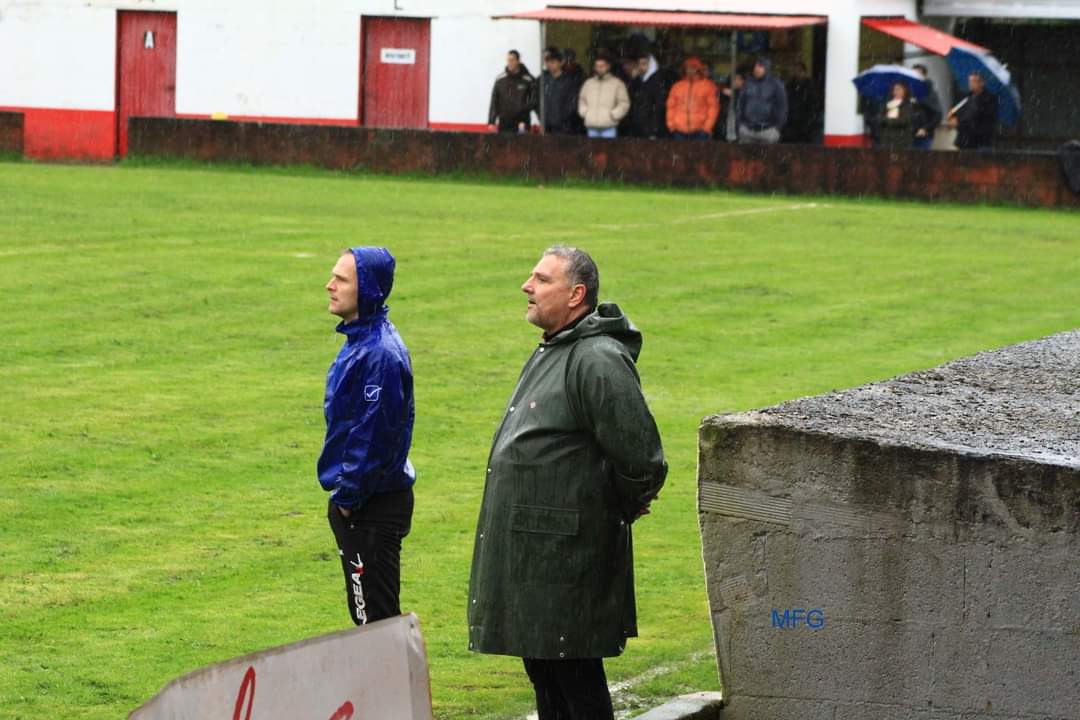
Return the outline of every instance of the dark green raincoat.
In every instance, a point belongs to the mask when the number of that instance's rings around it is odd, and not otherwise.
[[[472,651],[533,658],[590,658],[620,655],[628,637],[637,636],[630,523],[661,489],[667,470],[656,425],[642,395],[635,365],[641,346],[641,335],[615,304],[602,304],[577,325],[540,344],[524,368],[493,442],[475,542],[468,611]]]

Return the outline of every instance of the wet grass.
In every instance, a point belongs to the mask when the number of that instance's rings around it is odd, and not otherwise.
[[[0,349],[0,708],[11,718],[115,718],[149,697],[170,678],[204,664],[347,626],[338,568],[313,467],[322,439],[321,399],[323,375],[339,343],[321,289],[338,251],[350,244],[386,244],[400,261],[391,314],[414,353],[418,412],[413,459],[420,475],[413,533],[405,544],[403,606],[419,614],[426,635],[438,718],[512,717],[528,710],[531,694],[518,660],[466,652],[465,601],[471,543],[489,440],[536,331],[525,323],[518,287],[542,248],[556,242],[580,243],[598,258],[606,298],[620,303],[646,335],[640,370],[672,464],[668,487],[635,534],[641,636],[608,668],[613,682],[634,678],[659,665],[671,669],[629,687],[623,707],[643,707],[680,692],[717,687],[704,589],[695,510],[695,433],[700,417],[862,383],[1075,326],[1080,320],[1080,216],[1067,213],[634,189],[366,177],[347,173],[156,166],[85,167],[0,163],[0,297],[4,337]]]

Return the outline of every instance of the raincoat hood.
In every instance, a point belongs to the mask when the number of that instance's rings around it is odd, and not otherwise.
[[[358,320],[362,321],[387,312],[385,302],[392,290],[396,260],[386,248],[378,247],[359,247],[349,249],[355,260],[358,283],[358,293],[359,315]]]
[[[700,59],[695,56],[687,59],[684,64],[684,70],[687,78],[698,79],[705,77],[705,66]]]
[[[642,337],[640,332],[615,303],[600,303],[596,309],[575,326],[558,334],[546,343],[553,345],[599,335],[606,335],[619,342],[636,362],[642,348]]]

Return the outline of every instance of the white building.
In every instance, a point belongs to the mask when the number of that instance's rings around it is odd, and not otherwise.
[[[112,158],[126,149],[126,118],[132,114],[349,125],[396,126],[451,130],[485,130],[492,82],[503,66],[506,50],[516,48],[529,68],[539,73],[542,36],[576,46],[583,60],[600,29],[620,28],[620,21],[610,13],[594,22],[545,22],[505,17],[546,8],[539,0],[313,0],[309,3],[269,0],[0,0],[0,109],[25,114],[25,151],[32,157]],[[733,13],[753,16],[737,20],[744,31],[766,30],[770,51],[808,59],[825,93],[824,139],[828,145],[860,144],[863,130],[852,81],[867,53],[866,18],[915,18],[916,0],[698,0],[660,1],[592,0],[575,3],[575,8],[660,10],[683,13],[664,28],[707,20],[716,48],[730,45]],[[892,53],[914,58],[921,50],[893,41]],[[646,15],[635,31],[656,35]],[[929,29],[913,26],[916,39],[928,37]],[[719,60],[713,71],[727,73],[731,64]],[[786,27],[794,22],[792,15],[806,20],[800,28]],[[711,41],[699,36],[693,41],[708,47]],[[1016,5],[983,1],[969,5]]]

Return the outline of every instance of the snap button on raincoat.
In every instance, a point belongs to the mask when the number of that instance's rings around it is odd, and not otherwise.
[[[471,649],[480,652],[534,658],[596,658],[621,654],[627,637],[636,636],[631,523],[660,490],[668,472],[657,427],[642,395],[635,363],[641,348],[641,335],[615,304],[602,304],[578,325],[541,344],[526,363],[493,442],[475,540],[468,609]]]

